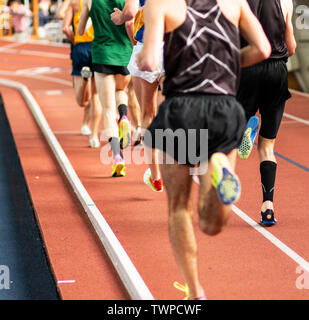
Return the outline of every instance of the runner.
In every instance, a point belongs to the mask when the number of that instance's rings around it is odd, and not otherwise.
[[[127,21],[130,21],[134,16],[134,23],[133,38],[135,43],[128,68],[132,77],[135,92],[141,108],[142,116],[142,128],[145,129],[150,125],[157,112],[158,96],[158,90],[160,81],[164,75],[163,60],[162,56],[162,62],[157,69],[152,72],[141,71],[136,64],[136,57],[143,47],[143,35],[144,31],[143,10],[146,0],[139,0],[139,7],[137,8],[135,0],[126,0],[124,10],[115,9],[111,16],[112,21],[117,25],[120,25]],[[154,149],[152,151],[145,145],[145,153],[149,166],[144,175],[144,181],[154,192],[163,192],[163,187],[160,172],[158,155],[158,151]]]
[[[73,66],[72,55],[74,47],[74,34],[72,30],[71,31],[71,27],[74,28],[73,25],[73,16],[72,9],[69,10],[68,14],[66,14],[66,13],[68,9],[70,5],[71,7],[71,0],[65,0],[65,2],[64,0],[58,9],[57,8],[56,17],[60,20],[64,20],[65,17],[66,19],[65,26],[63,22],[63,31],[66,35],[70,41],[70,56],[72,63],[72,68]],[[91,117],[91,106],[89,105],[85,107],[84,108],[84,114],[81,129],[80,128],[82,136],[83,135],[90,135],[91,131],[89,122]],[[89,96],[89,91],[90,93],[89,87],[87,83],[84,84],[87,84],[87,89],[84,90],[88,92],[88,98]],[[78,90],[74,90],[75,94],[75,96],[78,96]],[[73,83],[73,88],[74,86],[74,77],[78,77],[74,75],[72,79]],[[77,101],[78,103],[78,98]]]
[[[126,90],[130,81],[130,76],[127,67],[132,51],[132,45],[124,25],[120,26],[116,26],[110,19],[110,14],[114,8],[122,9],[124,5],[124,0],[116,1],[92,0],[88,0],[84,2],[77,33],[83,34],[89,17],[91,17],[94,30],[94,39],[92,45],[92,59],[96,85],[98,89],[99,97],[103,108],[104,126],[105,132],[108,138],[113,154],[113,158],[112,177],[125,176],[125,165],[121,150],[129,146],[131,141],[131,130],[127,115],[128,96]],[[117,116],[116,107],[118,107],[119,115],[119,129],[118,127],[116,117]]]
[[[125,24],[128,35],[133,45],[135,45],[135,42],[133,34],[134,32],[134,17],[137,11],[138,5],[138,1],[134,0],[126,0],[123,10],[119,10],[118,8],[114,8],[114,12],[110,15],[113,22],[117,25]],[[133,138],[133,145],[135,146],[141,143],[141,136],[142,132],[141,127],[141,112],[139,103],[137,99],[133,84],[132,77],[128,87],[128,91],[129,109],[130,109],[133,122],[136,128]]]
[[[169,233],[176,260],[186,284],[187,299],[205,299],[205,292],[199,280],[197,261],[197,246],[192,222],[193,206],[190,198],[192,182],[191,168],[199,163],[208,164],[209,168],[206,173],[199,175],[200,187],[198,204],[199,224],[202,231],[209,235],[218,234],[226,223],[230,213],[232,203],[236,202],[240,195],[240,183],[234,171],[237,152],[245,127],[245,116],[242,108],[236,100],[237,82],[241,66],[248,66],[267,58],[270,53],[270,45],[261,26],[245,0],[229,1],[231,0],[168,0],[147,0],[144,13],[145,23],[144,45],[137,61],[140,69],[151,71],[156,69],[160,62],[161,43],[164,37],[164,66],[166,75],[163,90],[166,99],[159,108],[158,114],[148,129],[152,137],[151,141],[145,139],[145,144],[161,148],[166,156],[175,159],[175,164],[164,163],[161,167],[163,181],[167,191],[169,208]],[[186,133],[186,141],[190,138],[189,129],[200,135],[206,127],[208,130],[208,150],[202,151],[207,139],[196,139],[195,152],[200,153],[197,161],[190,161],[192,146],[179,153],[165,145],[156,145],[159,130],[171,129],[174,134],[177,130]],[[239,29],[250,44],[240,52],[239,36]],[[177,161],[180,157],[186,161]]]
[[[82,36],[78,35],[76,31],[79,21],[82,5],[82,0],[71,0],[66,10],[63,21],[63,31],[72,44],[72,50],[71,54],[72,62],[72,70],[73,84],[76,100],[80,107],[85,108],[82,127],[81,128],[81,134],[90,136],[89,139],[89,145],[93,148],[98,148],[100,145],[98,134],[99,134],[99,128],[102,115],[102,108],[99,100],[91,70],[92,63],[91,54],[91,45],[93,38],[93,29],[91,25],[87,28],[87,30]],[[71,27],[73,22],[73,31]]]
[[[251,152],[258,129],[259,123],[259,118],[254,115],[259,110],[261,117],[261,125],[258,140],[258,151],[260,162],[260,172],[263,198],[260,223],[265,226],[271,226],[276,224],[273,202],[277,165],[274,149],[276,139],[284,111],[286,100],[291,97],[288,88],[288,72],[286,64],[288,57],[294,54],[296,47],[296,42],[294,36],[292,20],[293,10],[293,4],[292,0],[248,0],[249,5],[261,23],[272,47],[272,52],[269,59],[258,64],[242,70],[239,90],[237,98],[243,106],[247,117],[248,123],[243,140],[238,152],[239,156],[243,159],[247,159]],[[246,46],[246,41],[242,39],[242,46]]]

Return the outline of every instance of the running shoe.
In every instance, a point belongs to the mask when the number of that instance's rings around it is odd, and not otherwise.
[[[145,172],[143,177],[145,184],[149,186],[153,191],[158,192],[163,192],[163,187],[161,179],[156,180],[152,180],[151,177],[151,171],[149,167]]]
[[[269,209],[268,208],[265,212],[261,212],[261,215],[260,224],[266,227],[272,226],[276,224],[277,221],[275,217],[274,218],[274,214],[273,210]]]
[[[119,122],[119,134],[120,144],[120,148],[123,149],[127,148],[130,144],[131,140],[131,128],[130,123],[127,117],[123,115]]]
[[[240,158],[246,160],[250,155],[253,148],[259,125],[259,118],[256,116],[252,116],[249,120],[246,127],[241,144],[238,150],[238,154]]]
[[[223,204],[228,205],[232,204],[238,200],[240,196],[241,190],[240,182],[237,176],[234,172],[226,155],[222,153],[214,153],[210,160],[213,168],[212,171],[212,185],[216,188],[218,196],[220,200]]]
[[[120,155],[116,155],[114,159],[114,163],[112,167],[112,177],[120,177],[125,176],[125,164],[123,159]]]
[[[142,143],[142,131],[140,126],[139,125],[136,129],[135,133],[134,134],[133,141],[133,145],[136,146]]]
[[[89,139],[89,146],[92,148],[99,148],[100,146],[100,142],[97,136],[90,138]]]
[[[81,75],[85,81],[86,81],[93,76],[93,74],[91,70],[88,66],[84,66],[81,71]]]
[[[188,300],[189,298],[189,288],[187,284],[183,285],[176,281],[173,284],[174,287],[179,290],[185,293],[186,295],[184,299],[182,300]],[[193,300],[207,300],[206,296],[204,295],[200,296],[202,297],[198,297]]]
[[[84,124],[83,126],[82,124],[81,131],[81,135],[86,136],[90,136],[92,132],[91,131],[91,130],[88,125]]]

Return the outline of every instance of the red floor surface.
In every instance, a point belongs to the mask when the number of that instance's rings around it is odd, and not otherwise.
[[[168,234],[166,193],[154,193],[144,185],[142,178],[147,165],[128,164],[126,178],[111,179],[111,165],[103,165],[100,160],[101,149],[92,150],[88,146],[88,138],[79,134],[82,117],[82,111],[75,102],[70,73],[69,47],[16,43],[0,40],[0,78],[18,81],[27,86],[40,106],[48,122],[83,184],[132,260],[155,299],[182,299],[184,294],[173,287],[173,281],[182,281],[169,242]],[[298,287],[300,273],[295,273],[300,263],[295,256],[306,262],[309,258],[309,220],[307,215],[309,204],[308,190],[309,184],[309,98],[293,92],[293,98],[287,102],[286,113],[278,137],[276,147],[278,166],[275,196],[275,208],[278,224],[267,230],[272,236],[273,243],[233,212],[227,228],[219,236],[207,237],[196,228],[199,252],[200,277],[209,298],[222,300],[281,299],[309,299],[309,291]],[[0,87],[24,171],[52,268],[63,299],[130,299],[95,233],[84,211],[62,172],[19,93],[4,86]],[[258,222],[261,199],[261,192],[257,152],[255,148],[247,161],[238,160],[237,168],[242,184],[242,196],[236,207],[253,220]],[[198,187],[195,183],[192,197],[196,200]],[[287,115],[295,116],[305,121],[293,120]],[[287,246],[280,250],[280,244]]]

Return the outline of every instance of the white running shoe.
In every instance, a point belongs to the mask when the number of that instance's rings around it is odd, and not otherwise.
[[[83,79],[87,81],[88,79],[92,77],[93,73],[92,75],[92,72],[88,66],[84,66],[81,71],[81,75],[83,78]]]
[[[92,138],[89,138],[89,144],[91,148],[99,148],[100,146],[100,142],[97,136],[96,136]]]
[[[92,135],[90,134],[92,133],[88,125],[82,125],[81,130],[81,135],[86,136]]]

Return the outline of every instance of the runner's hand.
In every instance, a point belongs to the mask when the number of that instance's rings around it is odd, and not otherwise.
[[[114,12],[110,15],[111,19],[115,25],[120,25],[124,23],[122,13],[122,11],[117,8],[114,8]]]

